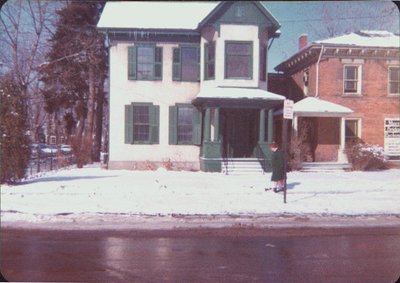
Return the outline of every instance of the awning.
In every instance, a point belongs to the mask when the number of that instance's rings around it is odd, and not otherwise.
[[[301,100],[294,104],[293,111],[295,116],[319,117],[341,117],[349,114],[354,112],[350,108],[346,107],[324,100],[314,97],[308,97]]]
[[[203,88],[192,102],[195,106],[205,106],[216,107],[220,106],[231,107],[239,107],[270,108],[278,104],[282,103],[285,97],[262,89],[257,88],[225,87],[216,87],[212,88]]]

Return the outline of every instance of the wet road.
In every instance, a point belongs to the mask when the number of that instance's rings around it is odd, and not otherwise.
[[[1,228],[1,271],[8,281],[58,281],[149,282],[309,282],[395,283],[400,274],[400,228],[366,228],[324,229],[307,228],[299,229],[214,229],[167,231],[65,231],[43,230],[18,230]]]

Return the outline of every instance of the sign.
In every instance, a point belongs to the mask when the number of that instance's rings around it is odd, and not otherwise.
[[[400,118],[386,118],[384,123],[384,150],[386,155],[391,156],[400,156]]]
[[[286,119],[293,119],[293,111],[294,101],[292,100],[287,99],[285,100],[284,101],[283,114],[283,118]]]

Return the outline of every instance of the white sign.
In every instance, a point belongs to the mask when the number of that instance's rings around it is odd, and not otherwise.
[[[294,101],[292,100],[287,99],[285,100],[284,101],[283,114],[283,118],[286,119],[293,119],[293,111]]]
[[[386,155],[395,156],[399,156],[400,154],[400,118],[387,118],[386,120],[385,118],[384,131],[384,150]]]

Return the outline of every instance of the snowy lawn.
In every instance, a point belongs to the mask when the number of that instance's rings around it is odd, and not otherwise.
[[[182,214],[193,215],[197,214],[210,215],[220,214],[251,215],[291,213],[336,214],[345,215],[378,214],[400,214],[400,169],[394,169],[376,172],[311,173],[289,172],[288,177],[287,203],[283,204],[283,193],[265,192],[264,188],[270,186],[270,173],[253,175],[224,175],[219,173],[154,171],[107,170],[93,167],[88,167],[81,169],[73,169],[50,172],[28,180],[17,186],[1,186],[1,220],[25,219],[30,215],[43,215],[97,213],[114,213],[160,215]]]

